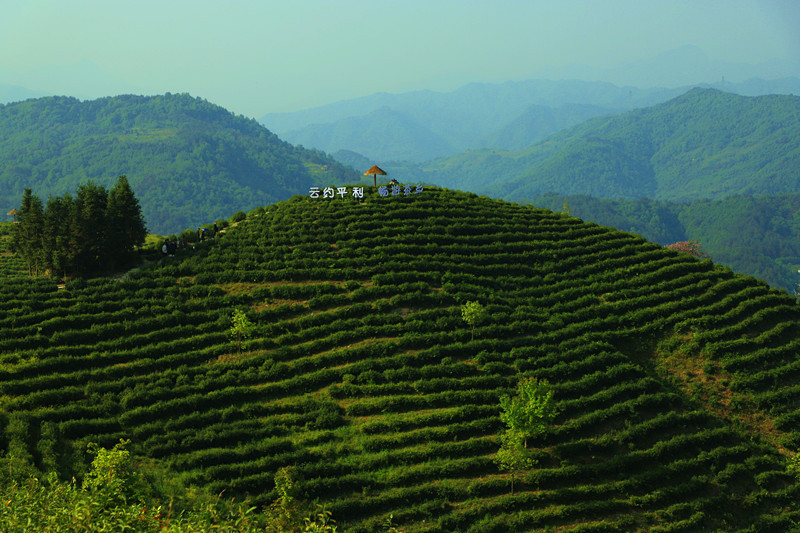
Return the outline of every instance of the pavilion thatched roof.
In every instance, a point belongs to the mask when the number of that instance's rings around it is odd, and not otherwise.
[[[364,175],[386,175],[387,173],[381,169],[381,168],[374,164],[371,168],[364,172]]]

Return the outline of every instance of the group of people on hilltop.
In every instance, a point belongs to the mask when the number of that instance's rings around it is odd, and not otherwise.
[[[218,232],[218,226],[216,222],[215,222],[211,231],[206,228],[198,228],[198,242],[204,241],[208,237],[212,238],[216,236]]]
[[[177,249],[184,248],[188,246],[188,241],[184,236],[183,238],[179,238],[174,241],[167,239],[163,242],[161,249],[162,255],[166,256],[168,255],[175,256]]]
[[[188,247],[189,243],[188,238],[183,236],[173,240],[168,238],[164,240],[161,247],[162,256],[174,256],[179,249]],[[212,238],[216,236],[219,231],[217,223],[214,223],[213,228],[210,230],[206,228],[198,228],[198,242],[202,242],[207,238]]]

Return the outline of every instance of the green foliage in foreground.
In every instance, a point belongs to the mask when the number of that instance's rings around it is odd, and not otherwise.
[[[121,441],[110,450],[91,443],[88,451],[94,455],[90,470],[80,485],[74,480],[62,483],[53,471],[43,481],[34,476],[22,481],[13,480],[0,489],[0,531],[7,533],[31,531],[44,532],[85,532],[122,531],[190,533],[211,531],[245,533],[265,532],[278,533],[336,533],[337,528],[330,512],[320,507],[309,513],[307,506],[295,498],[290,469],[282,469],[275,475],[279,497],[265,512],[256,512],[257,507],[221,499],[204,497],[201,493],[184,491],[183,500],[189,506],[179,510],[173,507],[173,500],[166,503],[156,494],[143,473],[138,471],[127,446],[130,441]]]
[[[212,529],[225,532],[252,532],[265,530],[254,513],[254,508],[221,500],[207,500],[198,495],[193,495],[192,508],[180,511],[173,509],[173,502],[162,502],[153,497],[143,475],[136,471],[125,442],[120,442],[110,450],[94,445],[89,448],[95,455],[90,471],[82,483],[60,481],[54,472],[43,480],[33,477],[21,481],[13,480],[0,490],[0,523],[4,532],[38,531],[43,532],[67,531],[71,532],[138,531],[204,532]]]

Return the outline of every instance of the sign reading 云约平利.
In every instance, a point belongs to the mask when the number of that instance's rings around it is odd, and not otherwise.
[[[352,187],[352,192],[348,191],[348,187],[325,187],[321,191],[319,187],[310,187],[308,195],[312,198],[322,198],[331,199],[337,197],[343,198],[347,196],[351,196],[355,198],[364,198],[364,187]],[[410,186],[412,185],[401,185],[383,185],[379,187],[377,192],[380,197],[397,196],[406,196],[423,192],[423,185]]]

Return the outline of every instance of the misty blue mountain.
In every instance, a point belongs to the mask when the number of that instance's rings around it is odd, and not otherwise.
[[[769,194],[792,193],[800,191],[800,97],[791,95],[741,96],[712,89],[695,89],[662,104],[617,115],[598,117],[553,135],[521,151],[474,150],[425,164],[425,178],[442,186],[463,188],[515,200],[550,192],[562,194],[585,194],[608,198],[633,198],[644,197],[668,200],[692,200],[700,198],[720,198],[734,194]]]
[[[692,86],[643,89],[631,86],[619,86],[605,82],[530,80],[495,84],[473,83],[449,93],[422,91],[398,94],[382,93],[297,112],[269,114],[261,118],[262,123],[287,141],[333,154],[341,150],[355,152],[374,162],[404,161],[417,163],[477,148],[516,150],[527,147],[549,135],[597,116],[609,115],[666,102],[688,91]],[[800,94],[800,78],[786,78],[772,81],[753,79],[741,83],[719,82],[696,85],[751,96],[766,94]],[[417,142],[409,138],[416,134]]]

